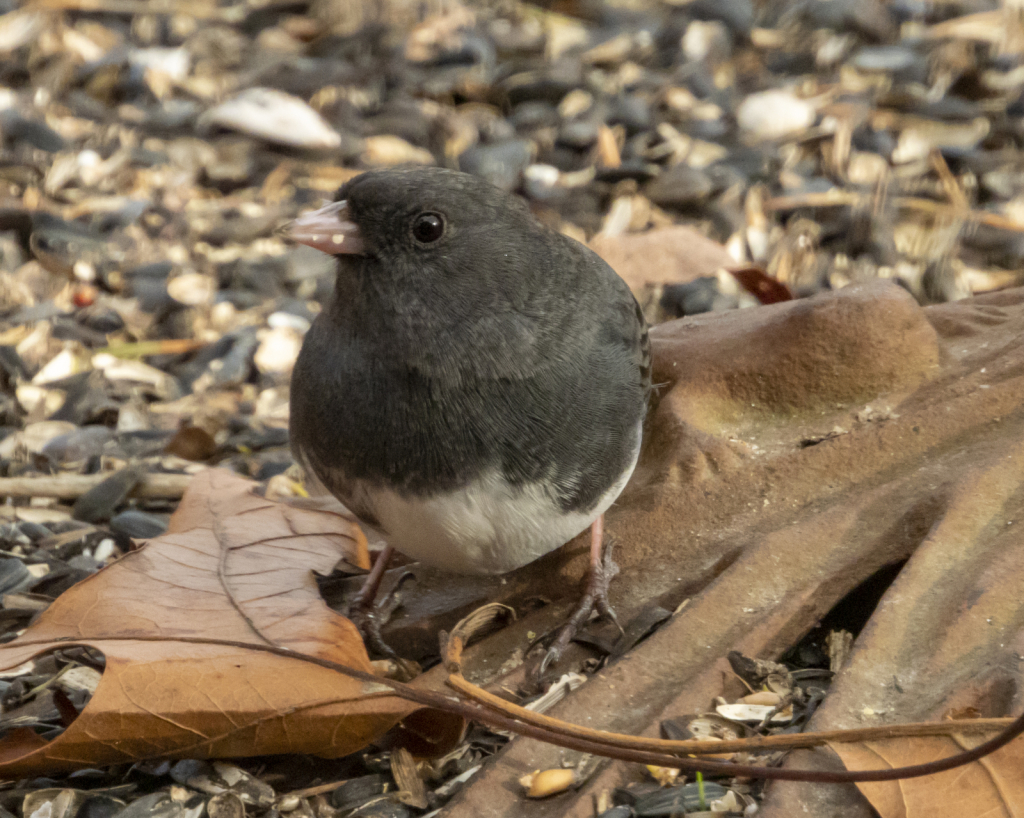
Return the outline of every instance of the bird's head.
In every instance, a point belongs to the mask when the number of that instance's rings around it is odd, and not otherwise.
[[[419,167],[366,172],[352,179],[340,189],[335,202],[296,219],[286,229],[287,237],[339,258],[350,256],[377,258],[386,263],[407,262],[430,266],[444,258],[448,265],[464,263],[472,256],[477,267],[490,256],[501,257],[516,250],[525,235],[540,228],[522,202],[475,176],[437,167]]]
[[[357,332],[388,333],[391,344],[410,360],[422,358],[432,362],[469,358],[487,363],[494,371],[511,371],[520,365],[512,359],[530,349],[540,337],[538,318],[572,309],[572,294],[579,271],[566,262],[565,239],[537,222],[523,201],[472,175],[434,167],[370,171],[353,178],[339,191],[336,202],[293,221],[287,231],[292,239],[335,256],[338,266],[338,285],[330,311],[337,325]]]

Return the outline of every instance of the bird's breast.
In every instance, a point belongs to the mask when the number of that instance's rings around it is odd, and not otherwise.
[[[443,570],[467,574],[501,574],[523,566],[561,546],[583,531],[615,501],[631,475],[636,462],[635,457],[593,507],[568,511],[559,505],[554,487],[541,482],[513,486],[496,471],[485,474],[461,489],[428,495],[404,494],[392,488],[360,486],[355,489],[359,496],[357,504],[367,509],[385,534],[389,544],[407,556]]]

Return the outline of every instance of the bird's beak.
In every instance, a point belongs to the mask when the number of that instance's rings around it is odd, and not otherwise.
[[[307,245],[330,255],[339,255],[344,254],[359,255],[365,253],[365,246],[358,226],[350,219],[347,201],[343,200],[297,218],[285,227],[284,235],[297,242]]]

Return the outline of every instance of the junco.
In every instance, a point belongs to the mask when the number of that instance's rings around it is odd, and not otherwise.
[[[583,601],[550,650],[544,666],[558,657],[592,609],[611,617],[605,591],[615,567],[602,551],[601,516],[621,492],[636,465],[650,386],[650,354],[645,318],[625,282],[593,251],[539,223],[520,200],[471,175],[436,167],[365,172],[343,186],[335,203],[295,220],[287,230],[293,239],[333,255],[337,261],[337,290],[306,336],[292,376],[290,434],[295,455],[357,516],[385,533],[389,547],[430,565],[465,574],[500,574],[530,563],[593,525],[590,575]],[[359,600],[365,614],[391,551],[380,556]]]

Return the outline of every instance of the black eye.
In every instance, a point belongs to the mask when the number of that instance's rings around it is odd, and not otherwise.
[[[439,215],[435,213],[422,213],[415,218],[413,225],[413,234],[416,240],[422,243],[430,243],[439,240],[444,233],[445,225],[443,218]]]

